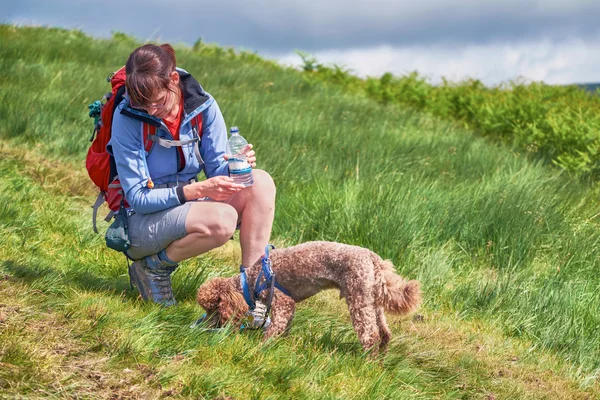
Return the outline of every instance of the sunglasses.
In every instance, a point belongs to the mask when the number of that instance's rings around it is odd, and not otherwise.
[[[150,109],[162,109],[166,107],[166,104],[170,96],[171,91],[169,89],[166,94],[163,97],[163,99],[158,101],[159,102],[154,102],[147,105],[139,105],[135,104],[130,98],[130,107],[136,109],[144,111]]]

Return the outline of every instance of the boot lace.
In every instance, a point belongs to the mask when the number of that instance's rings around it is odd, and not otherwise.
[[[158,288],[161,296],[165,300],[171,300],[174,298],[172,290],[171,279],[171,274],[175,268],[173,267],[164,267],[154,271],[150,274],[151,278]]]

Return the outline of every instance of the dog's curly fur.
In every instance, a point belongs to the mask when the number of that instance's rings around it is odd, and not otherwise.
[[[372,251],[361,247],[329,242],[309,242],[297,246],[273,250],[271,254],[272,266],[278,282],[290,292],[291,298],[276,289],[272,305],[272,322],[265,332],[265,338],[284,333],[289,327],[294,315],[296,303],[306,299],[325,289],[336,288],[340,290],[340,296],[346,299],[354,328],[364,349],[378,350],[374,347],[378,342],[380,351],[386,349],[391,337],[391,332],[386,322],[384,309],[395,314],[405,314],[414,310],[421,303],[420,286],[416,280],[406,281],[397,275],[391,261],[385,261]],[[206,311],[210,318],[209,323],[217,326],[228,322],[239,324],[248,308],[242,294],[239,275],[229,278],[214,278],[200,286],[196,300]],[[261,267],[260,260],[247,270],[248,282],[252,288]],[[266,302],[267,291],[263,291],[259,296],[261,301]]]

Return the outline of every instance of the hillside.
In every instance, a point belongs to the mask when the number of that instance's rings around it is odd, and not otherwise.
[[[389,318],[394,337],[389,353],[374,361],[363,354],[351,326],[346,304],[331,290],[300,304],[289,336],[263,344],[258,333],[205,333],[188,327],[203,312],[193,301],[198,287],[207,277],[236,275],[239,255],[237,239],[220,249],[182,264],[174,276],[174,292],[180,304],[169,309],[143,303],[129,287],[125,258],[105,247],[102,235],[92,233],[90,207],[96,195],[83,166],[92,126],[86,106],[107,92],[106,75],[120,67],[139,42],[118,33],[110,40],[93,39],[77,31],[0,25],[0,286],[0,397],[51,398],[366,399],[600,399],[600,282],[598,278],[598,185],[579,180],[507,145],[484,138],[454,122],[396,104],[387,104],[261,59],[254,55],[208,45],[177,46],[178,64],[192,73],[218,101],[228,125],[235,125],[255,145],[259,167],[269,171],[277,184],[278,196],[272,243],[280,247],[312,240],[330,240],[364,246],[393,261],[399,274],[422,282],[424,304],[416,318]]]

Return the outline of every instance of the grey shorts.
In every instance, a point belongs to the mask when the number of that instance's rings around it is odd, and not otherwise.
[[[186,217],[193,202],[187,202],[185,204],[151,214],[139,214],[135,213],[128,218],[129,236],[131,246],[128,250],[128,254],[132,259],[137,260],[149,255],[155,254],[169,246],[174,241],[188,235],[185,226]]]

